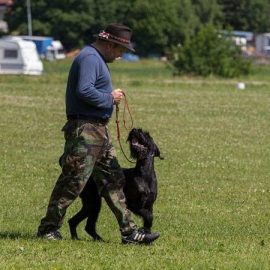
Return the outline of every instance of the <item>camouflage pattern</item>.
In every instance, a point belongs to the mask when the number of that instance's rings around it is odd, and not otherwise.
[[[124,176],[121,168],[116,158],[109,133],[106,125],[94,123],[84,120],[69,120],[63,128],[65,139],[65,143],[64,152],[60,159],[60,164],[62,168],[62,172],[59,177],[52,192],[49,202],[46,215],[41,221],[38,231],[42,233],[58,229],[62,226],[66,210],[69,206],[81,193],[91,174],[96,182],[99,191],[116,217],[122,234],[127,234],[133,231],[136,227],[131,217],[130,211],[126,207],[125,197],[123,192]]]

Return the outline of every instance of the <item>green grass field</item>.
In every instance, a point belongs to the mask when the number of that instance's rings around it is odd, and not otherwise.
[[[165,159],[155,161],[159,187],[159,192],[154,211],[154,225],[153,230],[161,233],[160,239],[150,246],[125,246],[120,243],[120,236],[115,219],[104,202],[98,224],[98,230],[107,242],[103,243],[93,242],[84,231],[84,223],[79,226],[80,241],[70,241],[67,221],[61,231],[65,240],[58,242],[52,242],[36,239],[35,235],[40,219],[45,213],[50,193],[59,174],[58,159],[62,151],[64,141],[61,129],[65,121],[64,94],[70,60],[57,62],[45,63],[45,74],[39,77],[19,76],[0,76],[0,137],[1,141],[0,182],[1,193],[0,202],[0,269],[173,269],[270,269],[270,181],[270,109],[270,67],[257,67],[253,75],[243,78],[228,80],[215,78],[172,77],[171,72],[164,63],[156,61],[143,61],[136,63],[117,62],[111,65],[114,87],[126,90],[136,126],[148,129],[158,145]],[[125,167],[130,166],[121,153],[116,140],[115,115],[111,121],[110,127],[121,164]],[[79,208],[81,201],[77,200],[67,211],[66,222]],[[237,81],[245,81],[246,90],[235,89]],[[124,142],[127,134],[122,125],[122,141],[128,151]],[[136,217],[139,226],[141,221]]]

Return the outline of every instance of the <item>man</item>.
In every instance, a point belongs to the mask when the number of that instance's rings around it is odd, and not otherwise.
[[[109,69],[106,63],[112,62],[127,50],[134,51],[130,42],[132,33],[131,29],[121,24],[112,23],[106,29],[95,36],[96,40],[92,45],[86,46],[74,60],[70,69],[66,91],[66,106],[67,122],[63,128],[65,139],[64,152],[60,159],[62,171],[52,192],[46,215],[41,222],[36,236],[54,240],[62,239],[59,229],[62,225],[66,210],[82,191],[91,174],[96,182],[100,195],[104,197],[108,205],[117,219],[119,225],[123,243],[151,243],[159,237],[159,233],[146,233],[138,231],[131,217],[130,211],[126,208],[125,197],[123,191],[124,176],[116,158],[107,126],[113,111],[113,105],[119,104],[123,96],[122,89],[113,89]]]

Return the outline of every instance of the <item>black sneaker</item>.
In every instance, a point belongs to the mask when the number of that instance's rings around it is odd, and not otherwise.
[[[62,240],[62,237],[59,231],[57,230],[53,231],[44,233],[39,232],[37,233],[37,237],[46,239],[51,240]]]
[[[139,232],[138,230],[134,230],[130,235],[122,235],[122,243],[125,244],[149,244],[156,240],[161,235],[158,233],[149,233]]]

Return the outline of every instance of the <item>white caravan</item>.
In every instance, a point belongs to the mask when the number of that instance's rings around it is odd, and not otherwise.
[[[39,57],[36,49],[36,45],[31,41],[26,41],[21,38],[17,37],[8,36],[0,39],[0,74],[21,74],[34,75],[38,75],[42,74],[43,70],[43,65]]]
[[[59,40],[53,40],[50,46],[48,46],[46,54],[46,59],[49,60],[55,60],[64,59],[66,57],[64,53],[64,48],[62,44]]]
[[[265,33],[256,36],[256,52],[259,54],[261,54],[268,57],[270,56],[270,33]]]

